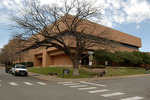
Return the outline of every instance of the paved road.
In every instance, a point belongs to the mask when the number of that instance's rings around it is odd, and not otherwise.
[[[5,73],[4,71],[5,70],[0,68],[0,100],[150,100],[150,76],[145,76],[130,78],[125,78],[109,80],[91,81],[90,82],[84,81],[74,82],[70,81],[62,82],[53,82],[41,80],[29,76],[27,77],[17,76],[17,77],[10,74]]]

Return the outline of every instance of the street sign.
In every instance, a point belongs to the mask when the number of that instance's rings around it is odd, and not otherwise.
[[[108,61],[105,61],[105,66],[108,66]]]
[[[64,78],[64,74],[68,74],[68,78],[69,76],[69,69],[63,69],[63,76]]]
[[[89,81],[90,79],[90,75],[92,63],[93,58],[93,54],[92,56],[93,52],[92,51],[88,51],[89,57]]]
[[[89,55],[89,62],[92,62],[93,58],[93,55]]]
[[[63,69],[63,74],[69,74],[69,69]]]
[[[89,66],[92,66],[92,62],[89,62]]]

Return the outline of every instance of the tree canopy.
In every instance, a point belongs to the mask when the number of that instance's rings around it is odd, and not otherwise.
[[[108,51],[96,50],[94,53],[94,57],[97,62],[99,63],[103,61],[107,61],[111,62],[120,63],[123,65],[128,66],[134,66],[132,65],[137,66],[143,66],[143,64],[145,68],[147,64],[150,64],[150,55],[148,53],[137,51],[129,52],[123,51],[125,52],[117,51],[113,53]]]

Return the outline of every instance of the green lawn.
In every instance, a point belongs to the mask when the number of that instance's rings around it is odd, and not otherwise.
[[[67,78],[87,78],[89,77],[89,72],[87,72],[80,68],[79,70],[80,76],[78,77],[72,77],[73,71],[74,70],[70,67],[71,68],[63,67],[43,67],[39,68],[34,67],[27,69],[30,71],[28,72],[40,73],[38,74],[48,75],[48,73],[58,73],[59,76],[57,76],[62,78],[63,76],[63,69],[69,69],[70,71],[69,77],[68,76],[68,74],[65,74],[64,77]],[[107,72],[105,76],[105,77],[112,76],[117,76],[132,75],[141,74],[145,74],[146,72],[144,68],[124,68],[114,67],[116,68],[111,67],[107,67]],[[91,73],[91,77],[94,77],[94,73]],[[150,71],[149,72],[150,74]]]
[[[64,74],[64,78],[80,78],[85,78],[89,77],[89,72],[87,72],[80,68],[79,70],[80,76],[78,77],[72,77],[73,73],[73,70],[70,66],[69,68],[65,67],[43,67],[39,68],[33,67],[31,68],[29,68],[28,71],[31,72],[37,73],[45,75],[48,75],[48,73],[58,73],[59,76],[57,77],[63,78],[63,69],[69,69],[69,73],[70,71],[69,76],[69,77],[68,76],[68,74]],[[92,76],[94,73],[91,73]]]
[[[131,75],[143,74],[147,73],[146,72],[144,68],[132,68],[128,67],[130,68],[124,67],[121,68],[121,67],[116,68],[118,67],[112,68],[114,67],[109,67],[108,69],[107,67],[107,72],[106,76],[118,76]],[[150,74],[150,71],[149,72]]]

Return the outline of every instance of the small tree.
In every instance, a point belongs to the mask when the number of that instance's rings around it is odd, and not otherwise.
[[[23,44],[23,40],[19,39],[14,39],[16,38],[9,40],[9,43],[3,47],[0,55],[0,58],[3,63],[7,63],[8,62],[13,63],[15,59],[16,61],[16,59],[20,61],[18,62],[21,62],[21,54],[16,55],[17,51],[18,52],[23,48],[24,48]]]
[[[141,64],[143,64],[145,68],[147,64],[150,64],[150,55],[148,55],[148,54],[144,52],[134,51],[133,54],[138,58],[139,58],[138,62],[136,63]]]
[[[100,64],[100,62],[108,61],[111,62],[115,60],[116,60],[116,58],[114,54],[115,53],[108,52],[110,51],[101,50],[97,50],[95,51],[94,52],[94,59],[98,62],[96,63]]]

